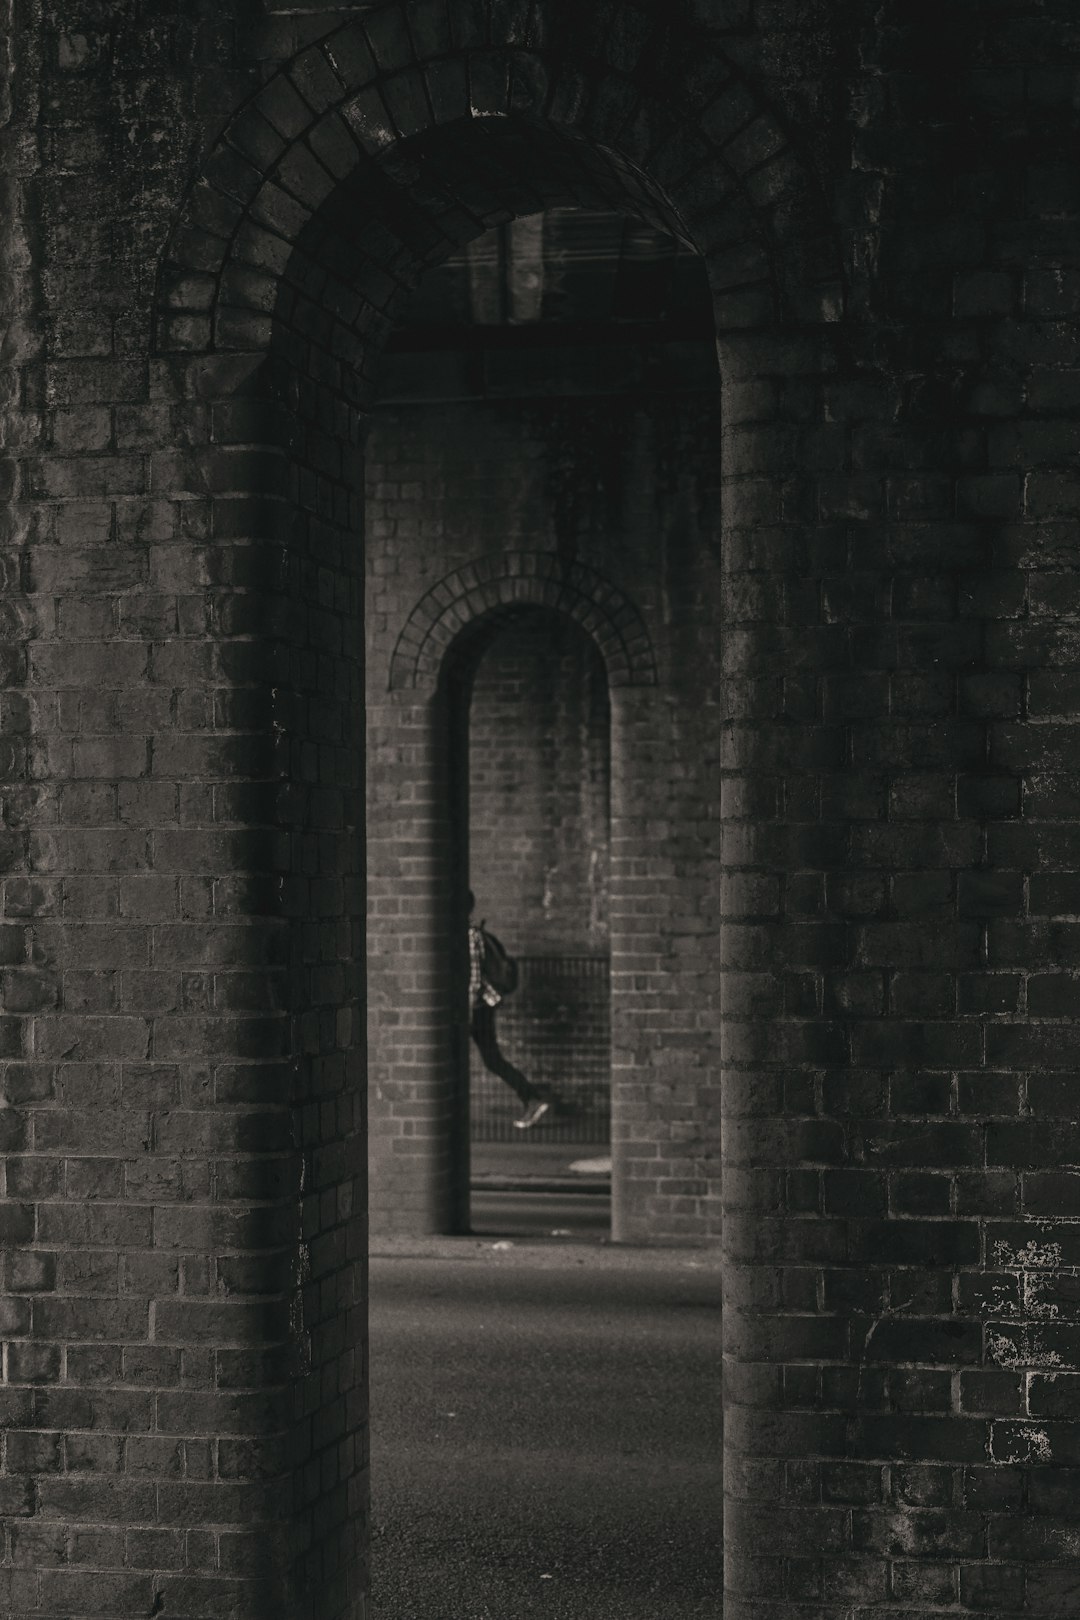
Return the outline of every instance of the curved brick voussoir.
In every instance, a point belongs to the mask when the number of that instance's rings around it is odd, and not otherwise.
[[[607,666],[611,686],[654,685],[658,676],[649,634],[638,610],[612,583],[578,562],[565,569],[556,554],[507,552],[478,562],[441,580],[415,607],[400,635],[389,666],[389,690],[435,686],[449,651],[457,637],[500,617],[507,607],[550,607],[583,627],[594,640]]]
[[[832,239],[819,186],[791,148],[780,119],[759,91],[725,61],[716,40],[705,53],[671,49],[671,28],[654,17],[627,18],[623,8],[598,8],[581,27],[580,65],[565,53],[545,54],[546,7],[533,7],[527,24],[496,16],[490,39],[457,38],[447,52],[448,29],[392,5],[344,23],[279,67],[232,118],[207,158],[172,231],[158,283],[156,335],[159,350],[262,347],[268,342],[263,274],[274,277],[314,214],[342,181],[421,147],[432,132],[461,125],[521,122],[566,132],[583,146],[579,161],[598,167],[608,205],[629,207],[702,245],[712,243],[719,200],[734,197],[743,238],[757,238],[768,268],[751,278],[764,290],[756,303],[744,297],[733,319],[746,325],[746,307],[765,320],[785,273],[778,247],[782,236],[797,240],[809,227],[791,206],[797,198],[821,241]],[[834,251],[819,278],[840,284],[839,255]],[[527,213],[545,205],[543,196],[518,198],[511,211]]]

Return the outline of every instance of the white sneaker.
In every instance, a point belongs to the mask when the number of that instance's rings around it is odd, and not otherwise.
[[[530,1128],[537,1123],[550,1108],[550,1102],[537,1098],[528,1104],[523,1114],[512,1122],[516,1128],[524,1130]]]

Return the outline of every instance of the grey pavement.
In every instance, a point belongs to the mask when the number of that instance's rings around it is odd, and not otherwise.
[[[551,1143],[522,1132],[519,1140],[489,1143],[472,1143],[470,1149],[470,1180],[474,1187],[510,1188],[519,1187],[523,1190],[578,1191],[585,1193],[605,1193],[610,1191],[610,1147],[606,1145]]]
[[[506,1191],[498,1187],[473,1187],[471,1194],[471,1227],[474,1235],[486,1238],[508,1238],[518,1242],[545,1237],[584,1243],[606,1243],[610,1238],[611,1202],[606,1192],[559,1191],[555,1193],[535,1190],[519,1184]]]
[[[493,1236],[426,1240],[425,1252],[406,1252],[405,1241],[376,1247],[371,1264],[371,1371],[373,1422],[373,1616],[381,1620],[719,1620],[721,1604],[720,1406],[720,1269],[713,1252],[640,1250],[584,1242],[580,1226],[570,1242]],[[507,1228],[496,1202],[493,1231]]]

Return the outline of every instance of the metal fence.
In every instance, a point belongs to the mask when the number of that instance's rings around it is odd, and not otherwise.
[[[609,959],[606,955],[518,957],[519,988],[499,1006],[497,1028],[502,1051],[538,1086],[549,1089],[556,1101],[551,1113],[528,1133],[530,1139],[587,1144],[607,1144],[610,1139],[610,1010]],[[470,1136],[474,1142],[521,1140],[512,1123],[522,1109],[510,1087],[483,1068],[474,1046],[470,1043]]]

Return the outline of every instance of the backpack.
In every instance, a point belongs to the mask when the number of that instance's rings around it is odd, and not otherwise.
[[[482,922],[479,926],[482,947],[481,960],[481,972],[483,980],[501,996],[509,995],[517,988],[519,975],[517,962],[505,949],[495,935],[489,932]]]

